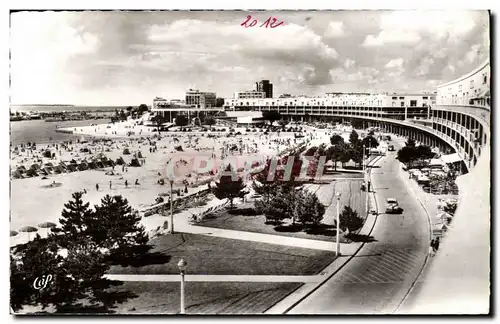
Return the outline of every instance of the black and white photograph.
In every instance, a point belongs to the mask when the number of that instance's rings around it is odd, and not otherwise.
[[[451,9],[434,10],[10,10],[9,51],[10,281],[10,315],[292,315],[488,315],[491,311],[491,86],[491,10]]]

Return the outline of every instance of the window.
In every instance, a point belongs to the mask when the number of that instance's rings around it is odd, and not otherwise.
[[[410,107],[416,107],[417,105],[417,100],[410,100]]]
[[[422,97],[422,99],[427,100],[428,98],[429,97],[426,96]]]
[[[405,97],[399,97],[399,99],[405,99]]]
[[[401,101],[401,107],[404,107],[405,106],[403,101],[402,103]]]
[[[397,100],[397,97],[392,97],[393,100]]]

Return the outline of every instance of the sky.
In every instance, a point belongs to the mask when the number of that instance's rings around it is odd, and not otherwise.
[[[15,12],[11,14],[10,44],[11,52],[11,104],[137,105],[144,103],[150,105],[156,96],[172,99],[183,99],[188,88],[216,92],[219,97],[232,97],[234,91],[254,90],[255,82],[268,78],[274,85],[274,96],[285,93],[296,95],[320,96],[328,92],[414,93],[436,90],[436,86],[471,72],[490,56],[489,16],[487,11],[448,11],[178,11],[130,12],[117,11],[99,12]],[[276,28],[259,27],[270,16],[284,23]],[[250,15],[258,21],[255,27],[245,28],[240,25]]]

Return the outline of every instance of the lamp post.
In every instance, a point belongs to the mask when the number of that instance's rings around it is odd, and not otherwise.
[[[180,312],[181,314],[185,314],[185,291],[184,284],[185,280],[184,277],[185,271],[187,267],[187,262],[183,259],[181,259],[177,264],[180,271],[181,282],[180,293]]]
[[[173,215],[173,179],[169,179],[170,187],[170,233],[173,234],[174,232]]]
[[[336,256],[339,256],[340,254],[340,243],[339,239],[340,231],[340,200],[341,194],[340,192],[336,194],[337,198],[337,208],[336,227]]]
[[[363,174],[365,182],[366,182],[365,171],[365,158],[366,148],[364,144],[363,145],[362,162],[362,166]]]

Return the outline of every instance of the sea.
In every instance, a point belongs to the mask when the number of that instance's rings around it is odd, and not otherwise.
[[[33,142],[42,144],[66,141],[76,139],[77,135],[56,132],[56,128],[63,127],[88,126],[92,124],[103,124],[111,122],[109,118],[103,118],[99,119],[81,120],[53,122],[46,122],[43,120],[27,120],[10,122],[10,143],[14,146],[18,145],[22,143]],[[82,111],[95,112],[99,111],[106,112],[111,112],[117,109],[127,108],[122,106],[108,106],[104,107],[92,106],[17,106],[11,105],[11,112],[59,112]]]

